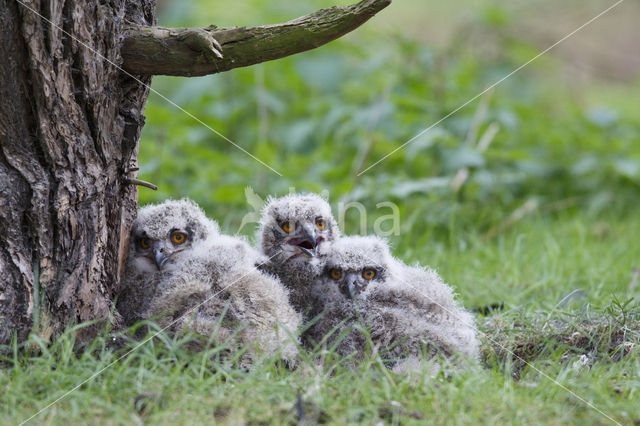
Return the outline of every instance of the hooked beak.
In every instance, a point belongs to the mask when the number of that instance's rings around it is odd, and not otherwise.
[[[158,247],[154,247],[154,259],[157,266],[159,270],[167,263],[170,258],[170,255],[165,254],[162,250],[162,249]]]
[[[360,292],[358,286],[354,283],[356,282],[351,282],[348,284],[348,288],[350,296],[353,297],[357,296]]]
[[[306,247],[303,245],[298,245],[298,246],[307,256],[311,257],[315,257],[317,253],[317,246],[314,242],[310,242],[311,248]],[[303,243],[303,244],[307,245],[304,243]]]
[[[314,257],[317,255],[317,251],[319,244],[325,239],[321,237],[316,237],[316,232],[313,230],[305,229],[305,233],[302,238],[292,239],[288,243],[297,247],[306,255],[310,257]]]
[[[352,298],[360,294],[361,290],[357,283],[357,277],[353,275],[347,277],[347,284],[346,288],[348,292],[347,296],[349,296]]]

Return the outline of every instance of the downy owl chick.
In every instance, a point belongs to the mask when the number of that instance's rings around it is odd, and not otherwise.
[[[204,241],[210,236],[219,234],[218,225],[207,218],[202,210],[189,199],[169,200],[157,205],[149,205],[141,208],[131,230],[128,260],[118,300],[117,308],[128,326],[144,318],[142,314],[147,308],[148,303],[154,295],[157,284],[168,271],[173,269],[191,255],[194,246]]]
[[[321,246],[338,238],[339,232],[336,222],[332,215],[330,205],[321,197],[315,194],[291,194],[278,198],[270,198],[262,213],[258,238],[263,254],[269,259],[262,269],[278,277],[290,291],[290,300],[296,310],[304,313],[309,306],[310,288],[312,282],[322,269]]]
[[[334,330],[333,336],[327,339],[331,343],[341,332],[356,324],[368,330],[373,344],[383,359],[391,365],[412,356],[420,356],[425,348],[433,354],[440,352],[447,356],[458,354],[471,358],[477,357],[477,343],[475,326],[472,317],[457,304],[450,289],[433,270],[407,266],[391,256],[386,242],[376,237],[343,237],[326,248],[327,253],[324,272],[315,282],[313,288],[314,313],[320,314],[319,320],[315,323],[310,334],[317,343]],[[343,355],[353,352],[364,355],[367,340],[359,330],[354,329],[337,345],[337,351]]]
[[[263,258],[245,239],[219,234],[195,246],[193,255],[179,268],[170,271],[159,283],[145,316],[156,319],[161,326],[170,326],[172,330],[190,330],[213,339],[214,343],[225,344],[231,348],[248,347],[250,356],[257,351],[267,354],[279,353],[283,359],[293,359],[297,353],[296,333],[301,321],[301,316],[289,303],[287,290],[278,279],[258,270],[256,266]]]
[[[324,262],[322,271],[315,279],[311,288],[311,298],[312,308],[309,315],[315,320],[306,334],[306,342],[310,347],[323,342],[331,346],[337,343],[336,350],[342,356],[357,352],[357,358],[362,357],[366,349],[367,339],[358,327],[367,327],[363,313],[376,307],[368,303],[366,295],[374,291],[376,287],[386,285],[391,272],[390,254],[383,241],[373,237],[343,237],[322,247]],[[347,333],[341,341],[337,342],[338,336]]]

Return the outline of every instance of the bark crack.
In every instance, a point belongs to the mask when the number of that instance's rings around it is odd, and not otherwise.
[[[50,5],[48,0],[44,0],[40,2],[40,9],[39,13],[42,15],[42,18],[38,17],[40,21],[40,25],[42,26],[43,37],[44,41],[43,46],[47,55],[51,55],[52,47],[52,43],[50,25],[49,21],[51,21],[51,12]]]

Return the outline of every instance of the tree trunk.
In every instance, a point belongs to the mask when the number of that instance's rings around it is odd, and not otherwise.
[[[0,344],[7,344],[14,332],[21,342],[35,325],[46,338],[70,323],[109,318],[113,297],[119,282],[119,270],[126,256],[127,233],[137,208],[137,188],[126,184],[127,170],[135,169],[139,136],[144,122],[143,110],[148,93],[149,76],[138,81],[122,73],[114,64],[120,64],[120,38],[125,24],[154,24],[154,0],[97,2],[85,0],[0,0],[0,229]],[[84,336],[91,335],[100,324],[83,329]]]
[[[363,0],[349,7],[325,9],[280,25],[253,28],[215,29],[153,29],[155,0],[113,0],[96,2],[85,0],[0,0],[0,346],[9,343],[14,335],[22,342],[33,329],[44,339],[59,333],[69,324],[93,321],[93,325],[81,329],[80,338],[91,338],[107,319],[114,322],[113,303],[128,250],[128,234],[137,209],[136,181],[138,141],[144,121],[143,112],[151,79],[150,75],[134,75],[130,72],[202,75],[269,60],[317,47],[356,28],[389,4],[391,0]],[[220,46],[214,37],[220,37],[224,56],[214,49]]]

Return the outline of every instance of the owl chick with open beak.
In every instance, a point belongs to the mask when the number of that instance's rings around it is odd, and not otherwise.
[[[260,268],[278,277],[290,291],[290,300],[295,309],[304,313],[309,306],[310,284],[317,275],[321,273],[323,266],[322,247],[328,242],[334,241],[339,235],[337,224],[332,215],[330,205],[321,197],[315,194],[291,194],[278,198],[270,198],[263,211],[258,236],[261,250],[268,260]]]

